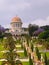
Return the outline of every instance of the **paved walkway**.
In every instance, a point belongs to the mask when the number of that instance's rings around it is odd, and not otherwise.
[[[21,59],[18,58],[15,60],[19,60],[23,62],[28,62],[29,60],[29,58],[25,59]],[[8,61],[5,59],[0,59],[0,61]]]
[[[23,50],[19,50],[15,52],[19,53],[21,52],[22,53],[25,51]]]
[[[19,52],[24,52],[24,50],[16,50],[16,52],[21,53]],[[3,50],[5,51],[0,51],[1,52],[5,53],[10,51],[6,50]]]
[[[29,58],[25,59],[17,59],[15,60],[19,60],[23,62],[28,62],[29,60]]]
[[[38,51],[41,52],[49,52],[49,50],[40,50],[42,51]]]
[[[0,61],[8,61],[5,59],[0,59]]]
[[[16,45],[16,47],[21,47],[21,45]]]
[[[10,51],[6,50],[3,50],[5,51],[0,51],[1,52],[5,53]]]

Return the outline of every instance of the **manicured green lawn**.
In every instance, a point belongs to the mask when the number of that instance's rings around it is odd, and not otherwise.
[[[16,44],[20,44],[20,40],[16,40]]]
[[[23,65],[29,65],[29,62],[22,62]],[[2,62],[0,60],[0,65],[2,65]]]
[[[22,62],[23,65],[29,65],[29,62]]]
[[[0,53],[0,59],[4,58],[3,54],[5,53],[1,52]]]
[[[42,51],[40,50],[44,50],[46,49],[42,46],[43,47],[38,47],[39,50]]]
[[[47,58],[49,58],[49,52],[46,52]],[[44,52],[40,52],[43,54],[44,56]]]
[[[43,47],[38,47],[39,50],[43,50]]]
[[[0,44],[0,51],[1,51],[5,50],[4,46],[2,45],[4,44]]]
[[[17,50],[22,50],[22,48],[20,47],[16,47]]]
[[[0,65],[2,65],[2,62],[0,60]]]
[[[18,54],[21,58],[25,57],[24,53],[18,53]]]
[[[46,52],[47,58],[49,58],[49,52]]]

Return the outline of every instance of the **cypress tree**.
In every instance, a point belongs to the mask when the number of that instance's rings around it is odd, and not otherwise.
[[[38,58],[39,61],[41,59],[41,55],[37,47],[36,48],[36,54]]]
[[[32,42],[31,45],[31,49],[33,53],[33,47],[34,49]]]
[[[24,55],[27,56],[27,52],[25,46],[24,47]]]
[[[31,54],[29,52],[29,65],[33,65],[33,62],[31,58]]]
[[[44,58],[45,60],[45,65],[48,65],[46,53],[45,54]]]

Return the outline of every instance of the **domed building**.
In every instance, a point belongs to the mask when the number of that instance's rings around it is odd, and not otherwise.
[[[11,26],[11,31],[12,35],[19,35],[24,34],[28,34],[27,28],[22,28],[22,20],[17,16],[13,18],[12,19],[10,24]]]
[[[22,29],[22,23],[21,19],[17,16],[13,18],[12,19],[10,25],[11,23],[11,30],[13,34],[14,35],[21,35]]]

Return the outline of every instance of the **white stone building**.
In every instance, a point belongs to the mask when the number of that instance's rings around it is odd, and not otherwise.
[[[22,21],[17,15],[16,17],[12,18],[12,20],[10,24],[11,26],[11,33],[14,35],[19,35],[24,34],[28,34],[28,31],[24,31],[24,29],[22,27]]]

